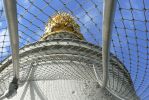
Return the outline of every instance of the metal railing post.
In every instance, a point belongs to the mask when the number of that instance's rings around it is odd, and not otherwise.
[[[19,71],[19,41],[18,32],[18,28],[17,13],[16,0],[3,0],[4,4],[5,11],[8,27],[9,35],[10,39],[10,43],[12,52],[12,56],[13,70],[13,79],[11,83],[9,84],[9,88],[7,93],[6,93],[4,97],[9,98],[13,97],[17,92],[18,87]]]
[[[103,83],[101,87],[104,88],[107,86],[108,78],[108,73],[109,59],[110,43],[111,39],[112,25],[113,20],[114,18],[114,14],[115,10],[116,0],[104,0],[104,6],[102,7],[104,7],[103,11],[104,9],[103,13],[104,11],[103,16],[103,25],[102,30],[103,28],[102,35],[103,35],[102,38],[102,55],[103,71]]]
[[[14,78],[15,76],[18,80],[19,76],[19,43],[18,30],[18,26],[17,15],[16,0],[3,0],[4,4],[5,12],[7,20],[8,25],[8,29],[10,38],[10,41],[12,53],[12,60],[13,64]]]

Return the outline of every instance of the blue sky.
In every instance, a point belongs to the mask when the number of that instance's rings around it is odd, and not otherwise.
[[[149,25],[148,21],[149,17],[148,18],[149,10],[148,12],[149,4],[148,6],[149,2],[148,0],[118,0],[117,9],[116,10],[113,28],[112,38],[113,40],[111,47],[111,51],[115,53],[119,59],[123,62],[129,71],[131,75],[133,82],[138,94],[142,94],[140,93],[149,85],[148,68],[149,68],[148,63],[148,50],[147,46],[149,46],[148,44],[148,40],[147,39],[149,38],[148,29]],[[149,94],[149,90],[147,89],[145,93],[141,95],[142,98]],[[114,52],[113,43],[115,46],[115,50]],[[118,8],[122,8],[121,12]],[[133,8],[133,10],[132,11],[129,9]],[[147,98],[144,100],[148,100],[148,98]],[[115,28],[116,26],[117,28],[117,29]],[[146,10],[143,9],[145,8]],[[134,18],[134,22],[133,20]]]
[[[116,9],[114,21],[113,26],[112,39],[111,48],[111,52],[115,54],[125,65],[129,71],[131,75],[133,82],[138,94],[140,94],[144,89],[148,87],[149,83],[149,77],[147,77],[149,72],[148,59],[148,53],[149,51],[147,47],[149,43],[148,42],[149,36],[148,32],[149,24],[149,0],[118,0],[118,3]],[[102,45],[102,39],[101,41],[102,36],[101,31],[102,33],[102,13],[103,9],[102,0],[65,0],[44,0],[50,2],[50,6],[55,9],[50,9],[45,2],[41,2],[41,0],[18,0],[18,16],[19,26],[20,44],[20,48],[27,44],[37,41],[44,32],[44,26],[48,19],[48,17],[55,13],[55,11],[65,11],[69,13],[72,11],[74,16],[75,16],[77,21],[81,27],[81,33],[83,34],[87,41],[97,45]],[[0,54],[0,60],[4,59],[4,58],[10,54],[10,47],[9,38],[7,30],[7,25],[5,19],[5,14],[0,15],[0,52],[5,52]],[[146,92],[141,95],[142,98],[149,94],[149,89],[147,89]],[[0,0],[0,10],[2,10],[2,0]],[[32,6],[31,1],[32,3],[38,7]],[[66,8],[62,3],[66,3]],[[43,11],[42,13],[38,8],[42,9]],[[133,11],[129,10],[133,7]],[[79,2],[82,6],[82,9],[79,4]],[[98,4],[96,9],[95,4]],[[119,8],[123,9],[120,12]],[[80,19],[79,22],[77,19]],[[28,11],[24,10],[27,9]]]

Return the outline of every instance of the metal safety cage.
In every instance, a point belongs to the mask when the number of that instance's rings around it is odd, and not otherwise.
[[[20,56],[19,61],[20,65],[19,70],[19,86],[22,86],[28,81],[34,80],[34,82],[27,83],[22,92],[23,93],[29,95],[27,91],[29,86],[34,88],[30,88],[30,91],[34,91],[32,95],[38,94],[40,97],[40,99],[47,99],[48,94],[43,95],[41,91],[46,90],[47,83],[44,84],[43,87],[39,87],[40,82],[36,82],[42,80],[50,80],[55,78],[72,79],[84,79],[82,80],[90,79],[99,82],[101,86],[107,91],[106,95],[112,95],[109,92],[117,98],[122,99],[125,97],[129,97],[133,100],[133,97],[138,96],[137,99],[144,100],[148,100],[149,96],[148,61],[148,41],[149,43],[148,28],[149,24],[148,17],[149,11],[148,0],[112,0],[114,5],[107,5],[111,2],[108,0],[41,0],[17,0],[16,4],[17,10],[17,18],[19,42]],[[43,36],[45,31],[45,26],[47,23],[49,18],[52,18],[54,14],[59,12],[66,12],[73,16],[75,20],[80,26],[81,31],[79,32],[84,36],[85,40],[67,39],[57,39],[57,41],[53,40],[51,43],[39,41]],[[2,0],[0,2],[0,96],[4,94],[8,89],[13,77],[13,73],[14,73],[11,60],[13,56],[12,55],[13,50],[10,46],[12,42],[9,38],[11,38],[8,31],[10,23],[7,23]],[[55,52],[51,50],[59,50],[59,51],[54,51],[62,54],[66,54],[65,50],[71,53],[74,49],[78,51],[78,55],[80,55],[82,59],[78,59],[78,58],[71,55],[65,55],[68,58],[59,55],[56,57],[49,55],[46,58],[46,53],[42,52],[47,49],[43,47],[51,47],[50,51],[45,51],[50,53]],[[66,72],[64,76],[53,76],[48,73],[49,67],[41,65],[46,63],[51,64],[47,61],[52,61],[55,65],[55,69],[53,68],[51,73]],[[72,64],[69,63],[65,64],[60,60],[64,59],[68,61],[72,61]],[[89,56],[97,57],[97,59],[88,59]],[[91,70],[91,72],[85,71],[84,66]],[[80,70],[76,70],[74,66],[80,66]],[[67,67],[69,69],[61,68],[62,65]],[[123,86],[130,87],[129,89],[124,89]],[[89,51],[89,49],[93,48],[95,49],[93,51]],[[37,61],[33,59],[40,57]],[[87,59],[92,62],[87,63]],[[65,87],[65,82],[59,83],[60,84],[64,84]],[[22,94],[20,98],[25,98]],[[73,67],[70,70],[68,66]],[[54,60],[61,61],[59,63]],[[31,50],[35,49],[36,52]],[[72,94],[76,94],[73,91]],[[108,29],[109,31],[105,34]],[[33,95],[31,98],[34,99]],[[55,46],[52,44],[57,44]],[[120,66],[122,67],[115,67]]]

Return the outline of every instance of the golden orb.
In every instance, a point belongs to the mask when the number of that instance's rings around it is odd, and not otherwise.
[[[59,12],[57,13],[50,18],[45,28],[45,33],[41,39],[42,40],[46,40],[47,37],[51,35],[60,33],[61,32],[67,32],[68,34],[72,34],[76,36],[80,39],[83,40],[84,38],[82,34],[80,32],[80,26],[75,22],[74,17],[69,14],[65,12]]]

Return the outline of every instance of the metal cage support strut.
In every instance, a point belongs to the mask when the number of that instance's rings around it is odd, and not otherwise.
[[[7,20],[8,25],[8,29],[10,38],[10,41],[12,53],[12,58],[13,66],[14,78],[15,76],[18,80],[19,76],[19,44],[18,29],[17,15],[16,0],[3,0],[4,4],[5,12]]]
[[[103,71],[103,81],[102,88],[105,88],[107,86],[108,78],[108,69],[109,63],[108,65],[109,61],[109,58],[110,44],[111,39],[112,25],[114,15],[116,3],[116,0],[104,0],[104,6],[102,7],[104,7],[103,11],[104,9],[103,13],[104,11],[103,16],[103,25],[102,29],[103,27],[102,35],[103,33],[102,40],[103,44],[102,47],[103,51],[102,49],[102,55]]]

